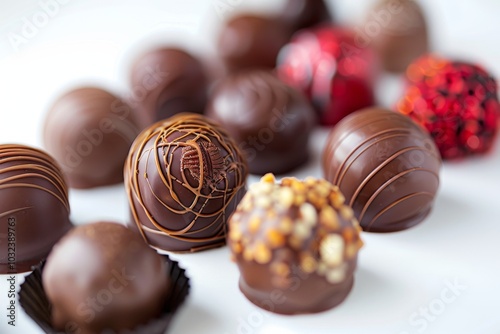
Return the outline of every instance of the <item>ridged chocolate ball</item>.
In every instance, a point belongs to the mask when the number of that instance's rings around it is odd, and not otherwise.
[[[353,113],[340,122],[330,133],[323,155],[323,167],[325,178],[339,187],[346,198],[347,203],[351,206],[363,230],[371,232],[391,232],[407,229],[421,222],[430,213],[438,189],[441,158],[434,142],[427,132],[407,117],[395,112],[378,108],[370,108]]]
[[[0,274],[13,274],[28,271],[48,255],[54,245],[72,226],[69,218],[70,210],[67,185],[60,169],[55,160],[43,151],[23,145],[0,145],[0,232]]]

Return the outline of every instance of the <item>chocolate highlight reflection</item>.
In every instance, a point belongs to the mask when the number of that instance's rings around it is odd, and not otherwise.
[[[192,252],[225,245],[226,227],[227,220],[246,191],[247,164],[236,145],[226,132],[203,116],[194,114],[180,114],[169,119],[156,123],[141,133],[132,146],[125,168],[125,180],[132,216],[130,227],[140,233],[151,246],[167,251]]]
[[[439,152],[431,137],[420,127],[409,118],[398,113],[378,108],[370,108],[350,114],[334,128],[330,134],[323,155],[323,169],[325,178],[340,188],[364,230],[371,232],[393,232],[409,228],[421,222],[431,210],[439,184],[439,171],[442,163]]]

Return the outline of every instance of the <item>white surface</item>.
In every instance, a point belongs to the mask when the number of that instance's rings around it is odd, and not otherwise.
[[[225,248],[192,255],[173,255],[184,266],[192,280],[192,293],[170,328],[171,333],[235,334],[362,333],[378,334],[453,333],[500,334],[500,262],[499,225],[500,148],[498,144],[491,155],[458,163],[447,163],[442,170],[441,187],[434,210],[425,223],[405,232],[383,235],[363,233],[366,245],[361,251],[354,289],[346,301],[336,309],[316,315],[288,317],[273,315],[255,307],[244,298],[237,288],[238,273]],[[16,52],[8,41],[9,33],[20,33],[24,17],[29,18],[41,11],[39,1],[0,0],[0,143],[15,142],[41,146],[40,137],[42,120],[48,105],[61,91],[79,83],[96,83],[127,95],[127,66],[139,45],[156,43],[160,40],[173,41],[204,53],[210,50],[215,26],[231,13],[219,15],[213,6],[225,3],[239,11],[247,8],[262,9],[264,5],[274,7],[282,1],[248,0],[124,0],[120,1],[66,0],[55,16]],[[500,76],[500,20],[500,2],[495,0],[424,0],[434,34],[434,42],[440,52],[480,61],[496,75]],[[126,200],[122,185],[94,191],[71,191],[72,216],[75,222],[83,223],[99,219],[115,219],[123,222],[127,217]],[[7,326],[7,290],[6,277],[0,276],[0,333],[41,333],[38,327],[17,307],[16,327]],[[332,1],[342,22],[358,22],[369,0],[338,1]],[[320,176],[319,160],[325,137],[325,130],[318,130],[313,141],[314,156],[309,165],[293,174],[299,177],[310,175]],[[399,91],[399,79],[386,77],[379,86],[380,100],[386,104],[392,104]],[[447,286],[455,281],[465,287],[454,299]],[[427,320],[419,314],[430,307],[435,311]]]

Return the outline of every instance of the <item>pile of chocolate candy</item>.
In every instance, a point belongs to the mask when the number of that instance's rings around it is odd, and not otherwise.
[[[17,221],[18,251],[15,267],[10,267],[5,248],[0,249],[0,273],[27,271],[46,257],[48,261],[37,268],[38,277],[27,279],[32,294],[21,291],[22,303],[39,324],[60,331],[81,327],[88,333],[134,329],[149,322],[148,333],[161,332],[186,294],[186,279],[171,261],[163,258],[152,249],[170,252],[197,252],[227,244],[241,272],[240,289],[247,298],[261,308],[274,290],[283,291],[287,301],[270,311],[285,314],[322,312],[343,302],[351,289],[363,232],[393,232],[407,229],[423,221],[432,209],[438,188],[442,159],[455,159],[488,152],[496,139],[500,115],[497,82],[482,67],[429,54],[429,34],[423,10],[412,0],[380,1],[369,14],[362,30],[336,25],[324,0],[287,0],[280,14],[268,17],[244,12],[230,19],[221,30],[216,46],[225,71],[212,78],[204,62],[186,51],[171,46],[150,50],[137,58],[129,70],[131,87],[144,87],[140,101],[126,101],[98,87],[81,87],[64,94],[52,106],[45,121],[44,141],[48,154],[22,145],[0,145],[0,195],[7,200],[0,202],[0,225],[4,231],[11,221]],[[105,221],[71,229],[67,183],[72,188],[88,189],[124,182],[130,205],[128,228]],[[310,160],[310,136],[319,125],[332,128],[322,155],[323,179],[309,177],[304,180],[288,177],[276,182],[273,174],[291,174]],[[112,300],[97,317],[86,317],[77,311],[80,299],[99,292],[110,279],[116,281],[116,289],[128,286],[123,270],[137,278],[130,292]],[[403,97],[391,110],[377,106],[374,88],[382,71],[407,74],[407,86]],[[47,297],[46,311],[33,311],[33,301],[40,293]],[[261,181],[246,187],[248,174],[264,175]],[[299,287],[292,288],[296,276],[304,278]]]

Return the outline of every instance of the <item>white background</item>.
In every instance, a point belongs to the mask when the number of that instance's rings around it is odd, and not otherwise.
[[[431,216],[422,224],[408,231],[388,235],[363,234],[366,245],[361,251],[354,289],[346,301],[334,310],[315,315],[289,317],[273,315],[255,307],[244,298],[237,288],[238,273],[225,248],[192,255],[174,255],[186,269],[192,280],[192,293],[170,327],[170,333],[236,334],[361,333],[379,334],[452,333],[500,334],[500,206],[498,193],[500,184],[500,144],[489,156],[444,164],[441,189]],[[13,142],[41,146],[41,126],[47,107],[62,91],[79,84],[97,84],[127,96],[127,69],[131,59],[146,46],[166,42],[184,46],[209,58],[213,53],[213,41],[217,27],[229,16],[242,10],[272,10],[279,7],[281,0],[86,0],[66,0],[46,25],[16,49],[9,41],[9,36],[21,33],[24,18],[29,19],[43,11],[39,1],[0,0],[0,143]],[[458,58],[480,62],[499,78],[500,74],[500,0],[424,0],[423,4],[432,29],[434,50]],[[123,186],[117,186],[93,191],[71,191],[72,217],[77,224],[103,219],[126,221],[127,209]],[[0,333],[40,333],[38,327],[18,309],[16,327],[7,326],[7,290],[6,277],[0,278]],[[348,24],[359,23],[371,0],[337,0],[330,2],[339,21]],[[292,174],[299,177],[321,176],[319,161],[327,130],[317,130],[312,143],[313,156],[309,165]],[[393,105],[401,88],[400,78],[385,76],[377,87],[381,104]],[[464,287],[443,310],[439,309],[443,302],[442,295],[453,296],[446,286],[454,282]],[[231,5],[232,11],[219,15],[214,6],[223,3]],[[419,315],[429,306],[431,314],[428,321]]]

